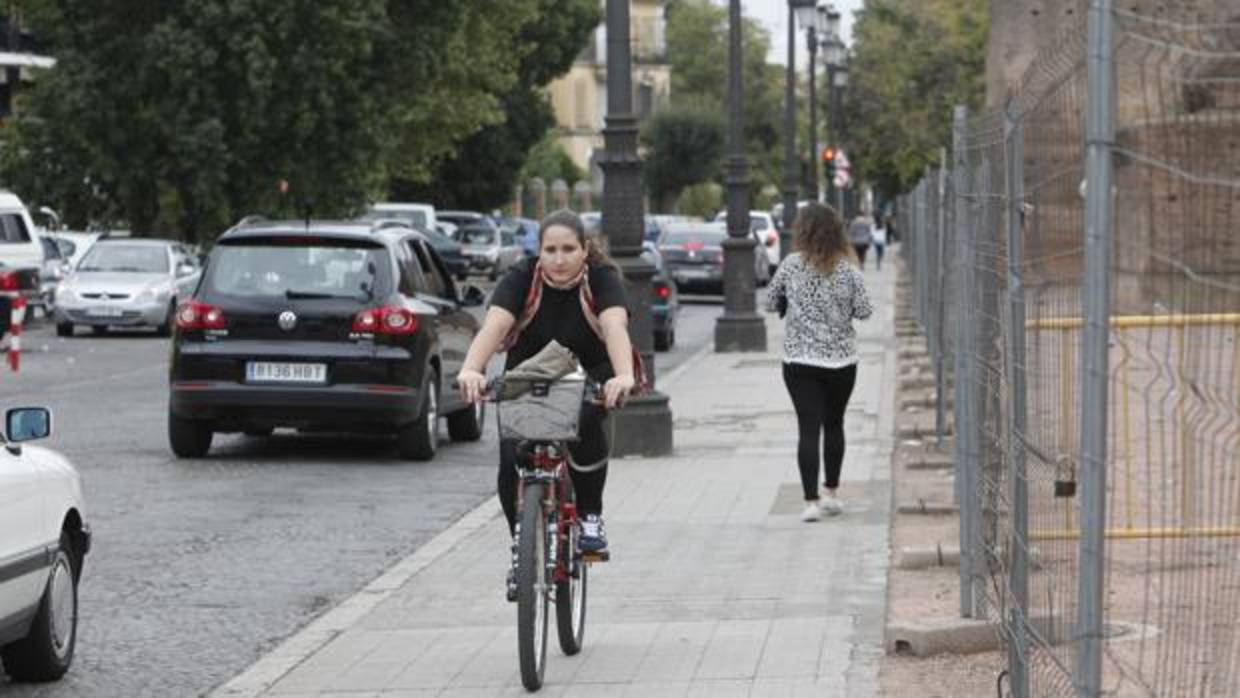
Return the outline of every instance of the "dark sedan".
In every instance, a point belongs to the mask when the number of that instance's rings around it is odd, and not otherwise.
[[[679,295],[675,284],[670,277],[665,260],[654,243],[648,241],[643,243],[642,256],[656,268],[651,280],[653,294],[651,306],[653,330],[653,341],[655,350],[666,351],[674,347],[676,325],[679,312]]]
[[[479,325],[467,306],[482,304],[482,293],[472,287],[460,298],[449,274],[424,235],[414,230],[359,222],[254,222],[231,229],[218,239],[195,294],[178,307],[172,358],[168,429],[172,450],[180,457],[201,457],[208,452],[214,432],[242,432],[260,437],[281,426],[313,431],[393,433],[402,457],[423,460],[432,457],[438,446],[438,418],[446,415],[450,437],[461,441],[480,438],[483,422],[481,406],[464,404],[450,387]]]

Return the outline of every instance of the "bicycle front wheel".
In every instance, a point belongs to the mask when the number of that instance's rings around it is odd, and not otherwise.
[[[536,691],[541,687],[544,676],[548,627],[547,538],[546,518],[543,511],[543,484],[530,482],[524,491],[519,533],[516,580],[517,587],[519,664],[523,684],[528,691]]]
[[[585,628],[588,567],[582,559],[577,550],[578,527],[574,524],[563,538],[565,545],[560,551],[560,558],[569,574],[564,581],[556,582],[556,613],[558,637],[561,649],[565,655],[571,656],[577,654],[582,648]],[[571,483],[567,488],[569,498],[574,499]]]

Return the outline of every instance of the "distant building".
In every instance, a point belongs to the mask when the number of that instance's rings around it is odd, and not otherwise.
[[[602,24],[596,28],[590,43],[575,62],[567,74],[553,82],[548,89],[556,117],[558,140],[577,165],[587,172],[596,185],[602,180],[597,163],[603,149],[602,133],[607,106],[606,26]],[[631,42],[633,53],[634,110],[639,119],[647,117],[669,100],[671,70],[666,58],[665,30],[667,2],[663,0],[631,0]]]

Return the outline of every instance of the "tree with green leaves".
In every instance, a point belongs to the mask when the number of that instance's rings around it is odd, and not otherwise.
[[[893,0],[868,0],[854,26],[853,56],[849,65],[849,85],[845,100],[846,131],[844,136],[856,175],[873,184],[883,199],[908,191],[922,176],[926,166],[937,163],[940,148],[950,145],[953,107],[960,103],[977,109],[984,99],[984,68],[988,21],[988,0],[927,0],[915,4]]]
[[[445,207],[488,210],[507,201],[531,149],[543,140],[555,123],[553,112],[542,88],[567,71],[588,42],[600,19],[599,4],[594,0],[538,0],[539,21],[526,24],[516,42],[525,49],[517,67],[518,82],[502,97],[503,120],[480,129],[457,146],[454,154],[441,162],[433,176],[424,182],[394,181],[391,190],[393,197],[432,201]]]
[[[105,0],[88,4],[43,0],[23,0],[24,20],[59,61],[23,96],[4,136],[0,175],[28,201],[56,206],[71,226],[102,220],[122,220],[139,233],[158,232],[194,240],[210,237],[247,213],[330,216],[345,215],[384,193],[391,178],[429,182],[466,137],[505,120],[506,98],[530,76],[540,77],[544,48],[522,39],[523,31],[541,32],[554,5],[550,0],[315,0],[187,0],[153,3],[142,0]],[[529,127],[520,137],[535,142],[544,129]],[[287,196],[277,193],[280,179],[290,183]],[[550,68],[563,63],[556,50]]]
[[[674,102],[695,104],[720,114],[726,114],[728,101],[729,31],[727,10],[707,0],[673,0],[669,3],[666,33],[668,60],[672,68],[671,94]],[[755,19],[745,17],[742,26],[745,142],[755,191],[769,184],[778,184],[782,175],[782,135],[783,75],[781,67],[766,63],[771,41],[768,33]],[[711,176],[717,179],[723,175],[715,171]]]
[[[641,141],[647,149],[644,166],[644,182],[656,211],[671,211],[685,187],[710,180],[718,174],[725,150],[726,134],[723,118],[719,112],[699,105],[678,103],[653,115],[642,128]]]

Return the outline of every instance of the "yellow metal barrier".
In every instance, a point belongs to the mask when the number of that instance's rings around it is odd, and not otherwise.
[[[1240,313],[1205,313],[1195,314],[1114,316],[1109,325],[1119,333],[1117,344],[1122,356],[1116,367],[1119,373],[1119,412],[1122,419],[1118,460],[1123,460],[1123,527],[1108,529],[1105,534],[1108,539],[1156,539],[1240,537],[1240,526],[1224,526],[1136,527],[1134,456],[1130,394],[1130,372],[1133,359],[1126,331],[1136,329],[1171,328],[1175,333],[1175,365],[1176,397],[1173,409],[1176,426],[1175,439],[1171,446],[1178,457],[1180,467],[1179,490],[1180,510],[1183,520],[1190,523],[1198,518],[1195,494],[1197,486],[1188,422],[1187,391],[1183,388],[1186,372],[1186,328],[1232,326],[1234,390],[1240,397]],[[1025,328],[1036,331],[1059,331],[1062,344],[1059,351],[1060,358],[1061,424],[1069,430],[1077,422],[1072,412],[1073,401],[1069,399],[1076,381],[1077,362],[1068,337],[1085,325],[1079,316],[1028,320]],[[1030,540],[1062,540],[1079,538],[1079,530],[1073,523],[1072,506],[1064,506],[1064,528],[1030,531]],[[1160,450],[1166,451],[1165,432],[1159,430]],[[1233,440],[1240,440],[1239,426]]]

